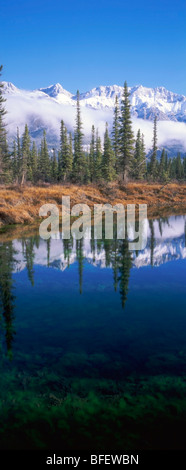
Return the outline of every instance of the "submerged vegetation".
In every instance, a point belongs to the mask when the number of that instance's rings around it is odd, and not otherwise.
[[[165,376],[160,374],[153,376],[137,378],[131,376],[119,381],[104,379],[92,380],[86,378],[66,379],[61,375],[56,375],[49,370],[39,367],[37,371],[28,373],[19,372],[17,377],[11,371],[4,374],[1,386],[0,414],[1,418],[0,449],[66,449],[88,449],[105,450],[109,448],[117,450],[122,448],[133,449],[184,449],[185,443],[184,434],[186,414],[186,405],[185,401],[186,385],[185,378],[173,375]]]

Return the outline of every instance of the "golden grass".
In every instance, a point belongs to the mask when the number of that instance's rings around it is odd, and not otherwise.
[[[61,201],[62,196],[70,196],[72,206],[77,203],[83,203],[88,204],[91,209],[95,203],[109,203],[114,204],[118,203],[127,204],[147,204],[148,208],[148,214],[155,214],[160,211],[168,210],[169,212],[177,209],[181,211],[186,208],[186,184],[171,183],[165,186],[155,183],[148,184],[147,182],[139,183],[135,182],[129,183],[125,186],[116,182],[108,184],[96,185],[91,184],[81,186],[69,184],[63,185],[50,185],[43,187],[26,186],[22,187],[0,187],[0,224],[20,224],[27,223],[31,224],[39,219],[39,210],[42,205],[48,203],[56,204],[61,211]]]

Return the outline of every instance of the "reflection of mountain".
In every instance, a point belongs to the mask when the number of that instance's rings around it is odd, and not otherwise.
[[[0,269],[1,273],[0,280],[0,323],[5,331],[6,344],[8,354],[11,358],[11,351],[12,343],[15,331],[13,326],[15,297],[16,291],[16,277],[14,282],[11,274],[26,269],[30,283],[34,287],[34,266],[38,265],[63,271],[76,261],[78,267],[79,283],[79,293],[82,294],[83,290],[83,280],[88,273],[84,271],[86,262],[96,267],[103,268],[112,268],[113,276],[113,284],[114,290],[119,292],[122,308],[124,308],[127,298],[131,267],[158,266],[171,260],[186,259],[186,225],[184,216],[180,216],[167,219],[150,220],[148,227],[148,238],[146,248],[142,251],[129,251],[127,240],[85,240],[53,240],[45,241],[36,236],[11,242],[0,243]],[[130,236],[132,240],[131,224],[130,226]]]
[[[149,221],[148,238],[146,249],[137,253],[131,251],[132,259],[132,266],[139,267],[147,266],[151,264],[158,266],[166,262],[173,260],[186,258],[185,235],[185,216],[178,216],[167,219],[154,220]],[[70,265],[77,261],[78,253],[76,241],[60,240],[50,240],[50,247],[49,260],[48,255],[47,242],[40,240],[39,245],[29,242],[24,242],[25,250],[22,252],[22,242],[16,240],[13,245],[17,252],[16,259],[16,263],[13,270],[18,271],[24,269],[26,266],[31,268],[31,260],[29,264],[28,256],[31,245],[34,252],[34,264],[59,269],[63,271]],[[121,240],[111,240],[95,242],[93,247],[92,240],[84,240],[82,251],[84,259],[89,263],[100,268],[113,267],[114,263],[113,253],[115,249],[115,245],[120,246]],[[25,252],[27,255],[27,262],[25,258]]]

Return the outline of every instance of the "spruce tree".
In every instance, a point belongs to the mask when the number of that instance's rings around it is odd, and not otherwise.
[[[144,178],[146,170],[146,162],[145,151],[144,138],[143,133],[141,136],[140,128],[137,133],[137,138],[136,138],[134,155],[133,164],[133,169],[132,174],[134,178],[138,180],[142,180]]]
[[[53,147],[53,152],[51,162],[51,176],[52,182],[55,182],[56,183],[58,179],[58,164],[55,150]]]
[[[21,168],[22,155],[21,150],[21,145],[19,132],[19,128],[17,126],[17,165],[18,175],[19,175]]]
[[[25,183],[26,182],[28,166],[28,162],[30,161],[30,137],[28,127],[26,123],[25,128],[22,138],[21,158],[21,166],[20,171],[21,181],[21,185]]]
[[[168,170],[168,155],[166,151],[165,154],[165,163],[164,168],[165,166],[165,171],[167,174]]]
[[[146,152],[144,139],[144,135],[142,132],[141,141],[141,158],[140,171],[141,179],[145,177],[146,177],[147,169],[146,156]]]
[[[65,181],[70,179],[71,174],[72,170],[73,159],[72,144],[72,138],[71,133],[69,137],[68,138],[67,129],[64,124],[64,123],[63,119],[61,122],[60,140],[60,144],[59,165],[59,180]]]
[[[58,169],[59,176],[59,180],[63,180],[64,173],[63,169],[64,167],[65,155],[67,143],[67,141],[65,146],[65,127],[64,122],[65,121],[61,120],[60,133],[60,149],[58,162],[59,166],[59,171]]]
[[[157,117],[156,115],[154,119],[153,134],[153,146],[152,153],[150,161],[150,175],[153,180],[156,178],[157,172],[156,170],[157,166]]]
[[[162,181],[164,181],[166,176],[164,175],[166,175],[165,166],[165,149],[163,149],[161,155],[160,161],[159,172],[159,179]]]
[[[115,99],[114,116],[113,122],[112,139],[114,153],[115,159],[115,165],[116,173],[119,173],[119,108],[118,97],[117,94]]]
[[[33,142],[31,151],[30,160],[30,165],[32,169],[32,180],[34,184],[37,180],[38,166],[38,154],[36,145],[34,140]]]
[[[184,178],[186,181],[186,155],[183,159],[183,166]]]
[[[10,155],[8,149],[6,133],[6,129],[5,125],[4,118],[6,111],[4,107],[4,104],[6,101],[3,95],[3,89],[4,87],[2,82],[0,80],[0,181],[3,183],[10,182],[12,176],[11,173],[11,164]],[[2,64],[0,67],[0,76],[1,78],[3,68]]]
[[[70,131],[68,141],[68,153],[69,157],[68,155],[69,163],[69,177],[70,179],[72,175],[73,161],[73,155],[72,138],[72,134]]]
[[[50,160],[47,143],[46,138],[46,132],[44,129],[43,134],[43,138],[41,142],[41,147],[39,163],[39,174],[42,181],[47,182],[50,180]]]
[[[133,159],[134,155],[134,138],[132,128],[132,124],[130,112],[130,105],[129,98],[130,94],[128,91],[127,83],[125,80],[124,87],[123,96],[121,106],[121,114],[119,119],[120,123],[119,134],[119,169],[122,174],[123,180],[126,182],[132,168]]]
[[[13,180],[16,182],[18,182],[18,167],[17,150],[16,142],[14,139],[13,144],[12,161],[12,172]]]
[[[182,164],[181,157],[180,153],[178,153],[175,164],[176,164],[176,177],[179,181],[180,180],[183,178],[183,169]]]
[[[82,124],[80,110],[80,104],[79,97],[80,99],[79,89],[77,92],[77,106],[76,125],[74,135],[74,150],[73,171],[73,179],[77,182],[81,182],[81,184],[84,180],[85,172],[85,157],[83,149],[83,141]]]
[[[95,160],[95,180],[97,181],[101,179],[102,177],[102,155],[101,140],[98,133],[98,129],[97,128],[96,135],[96,143]]]
[[[114,153],[112,147],[111,139],[109,138],[108,129],[108,125],[106,122],[106,128],[104,136],[104,148],[102,166],[102,174],[103,178],[107,181],[111,181],[113,180],[115,176],[114,159]]]
[[[92,125],[91,136],[90,148],[89,161],[90,181],[92,182],[95,177],[95,129],[94,125]]]

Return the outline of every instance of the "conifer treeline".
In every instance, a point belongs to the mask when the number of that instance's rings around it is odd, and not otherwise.
[[[61,121],[60,134],[60,147],[58,151],[54,149],[49,153],[47,142],[46,132],[44,131],[39,150],[36,146],[35,142],[31,143],[28,126],[26,124],[22,138],[19,134],[19,129],[17,129],[17,137],[13,144],[12,152],[8,148],[4,117],[6,113],[4,106],[5,100],[3,96],[3,84],[0,82],[0,183],[6,183],[15,182],[23,184],[27,181],[35,184],[39,182],[57,183],[68,182],[85,183],[96,182],[100,180],[111,181],[119,177],[125,182],[129,179],[167,182],[171,180],[186,180],[186,156],[182,160],[180,154],[171,159],[163,149],[160,160],[157,159],[157,117],[154,118],[153,141],[152,150],[148,159],[146,155],[144,137],[139,128],[135,139],[132,128],[129,95],[127,84],[125,81],[121,105],[119,109],[118,97],[116,95],[114,111],[112,132],[110,137],[107,122],[105,130],[103,148],[98,129],[92,126],[89,150],[85,152],[83,144],[83,128],[81,118],[79,95],[77,91],[77,111],[74,135],[68,132],[63,120]],[[0,76],[2,70],[2,66],[0,66]]]

